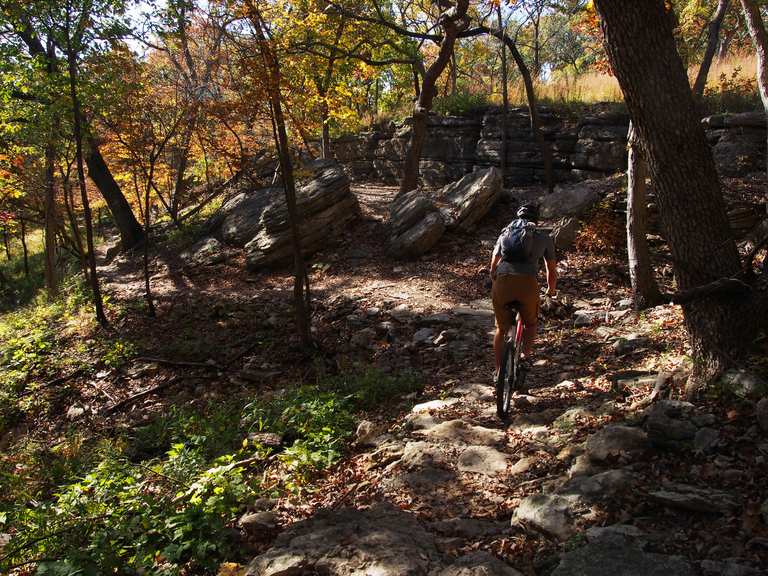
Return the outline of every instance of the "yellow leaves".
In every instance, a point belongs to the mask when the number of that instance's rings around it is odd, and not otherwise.
[[[247,567],[236,563],[230,562],[225,562],[218,567],[217,576],[245,576],[247,571]]]

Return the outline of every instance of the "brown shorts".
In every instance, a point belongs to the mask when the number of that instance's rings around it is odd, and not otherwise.
[[[492,288],[492,299],[496,322],[496,326],[505,332],[512,326],[514,319],[510,311],[506,309],[506,304],[518,300],[521,304],[520,312],[525,326],[535,325],[538,319],[539,291],[537,280],[535,276],[521,274],[507,275],[497,275]]]

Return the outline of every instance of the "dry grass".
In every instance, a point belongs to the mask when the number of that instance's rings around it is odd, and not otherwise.
[[[541,100],[556,103],[570,103],[623,102],[623,97],[618,82],[614,76],[597,72],[590,72],[576,77],[572,75],[559,75],[546,82],[537,83],[537,94]],[[732,55],[721,61],[716,60],[712,65],[708,76],[707,91],[711,94],[717,94],[738,84],[742,86],[756,81],[756,58],[753,54]],[[516,105],[525,105],[526,101],[523,87],[520,82],[510,87],[510,101]],[[692,84],[698,71],[698,64],[689,68],[688,74]]]
[[[726,78],[732,78],[735,72],[739,78],[750,80],[756,80],[756,56],[752,54],[732,55],[721,61],[715,60],[710,69],[708,77],[707,88],[715,90],[718,89],[721,83],[720,79],[724,76]],[[689,69],[689,78],[693,81],[698,71],[698,66],[694,66]]]
[[[540,83],[537,88],[541,99],[556,102],[573,102],[584,103],[607,102],[623,102],[623,97],[618,82],[614,76],[594,71],[575,77],[568,75],[559,76],[548,82]]]

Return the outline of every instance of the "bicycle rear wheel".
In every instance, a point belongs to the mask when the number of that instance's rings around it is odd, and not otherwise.
[[[504,350],[501,361],[500,369],[497,377],[496,388],[497,414],[499,418],[504,419],[508,416],[511,403],[511,399],[516,383],[516,375],[519,364],[519,352],[515,345],[514,340],[508,339],[505,343]]]

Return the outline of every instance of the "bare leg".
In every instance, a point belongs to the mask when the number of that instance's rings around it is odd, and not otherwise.
[[[533,323],[524,326],[523,335],[523,349],[525,357],[530,357],[532,353],[533,347],[537,334],[537,323]]]
[[[500,369],[502,356],[504,348],[504,333],[497,325],[493,342],[495,358],[495,364],[497,373]]]

